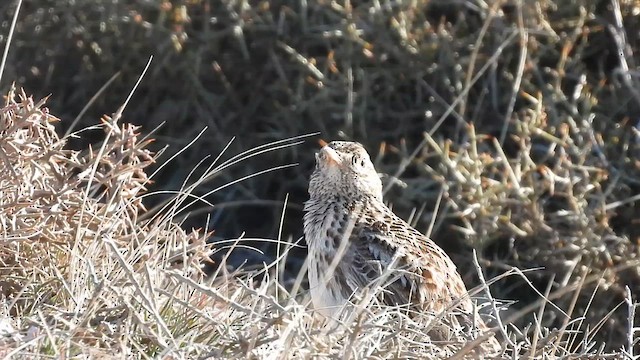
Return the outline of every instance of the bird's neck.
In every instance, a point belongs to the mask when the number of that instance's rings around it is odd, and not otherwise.
[[[376,197],[363,195],[359,196],[355,195],[347,196],[337,193],[323,193],[319,194],[313,194],[305,204],[304,211],[319,214],[323,214],[329,211],[345,211],[352,212],[363,207],[376,207],[383,202]]]

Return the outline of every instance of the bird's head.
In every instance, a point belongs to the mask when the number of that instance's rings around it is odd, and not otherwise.
[[[346,197],[373,197],[382,200],[382,184],[367,152],[361,144],[354,142],[334,141],[329,143],[321,142],[322,148],[316,155],[316,166],[310,180],[309,191],[311,197],[336,195]]]

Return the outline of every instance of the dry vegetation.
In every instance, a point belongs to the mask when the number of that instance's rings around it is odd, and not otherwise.
[[[0,114],[0,354],[21,357],[103,357],[244,358],[315,357],[438,358],[466,352],[465,343],[432,344],[418,326],[394,310],[367,305],[346,326],[325,330],[312,322],[301,272],[304,249],[293,240],[301,233],[299,206],[304,199],[313,141],[302,143],[297,135],[319,130],[325,139],[346,138],[362,141],[375,155],[377,168],[385,175],[388,202],[449,251],[470,285],[490,283],[493,298],[508,300],[495,329],[504,339],[506,358],[638,358],[636,300],[640,290],[640,160],[640,156],[639,2],[631,0],[571,1],[417,1],[411,2],[161,1],[135,2],[42,0],[23,5],[2,84],[14,81],[39,97],[52,93],[48,103],[61,125],[43,104],[11,89]],[[155,58],[128,106],[94,126],[95,119],[118,108],[152,53]],[[2,34],[7,34],[16,5],[4,3]],[[264,242],[222,241],[246,231]],[[149,132],[164,120],[168,122],[155,133],[159,147],[138,132]],[[175,146],[160,157],[151,153],[168,143]],[[152,186],[178,193],[145,193]],[[216,265],[204,268],[211,251]],[[266,252],[240,252],[250,245]],[[277,204],[259,212],[268,198]],[[143,129],[122,121],[144,122]],[[250,266],[236,269],[248,257]]]

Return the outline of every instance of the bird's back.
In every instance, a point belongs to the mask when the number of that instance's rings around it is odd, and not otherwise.
[[[472,327],[486,329],[485,323],[474,314],[474,307],[463,281],[450,257],[436,244],[397,216],[385,205],[376,199],[344,200],[335,199],[328,201],[313,199],[306,205],[305,226],[310,258],[309,278],[314,305],[325,315],[335,316],[351,297],[364,289],[379,291],[379,298],[387,305],[408,305],[409,311],[418,314],[430,313],[436,315],[446,312],[459,314],[452,318],[457,324]]]

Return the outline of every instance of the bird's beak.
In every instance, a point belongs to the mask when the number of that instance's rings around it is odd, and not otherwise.
[[[319,157],[320,161],[324,162],[326,165],[333,166],[337,166],[341,165],[342,162],[339,155],[338,154],[335,150],[327,145],[324,145],[320,151]]]

